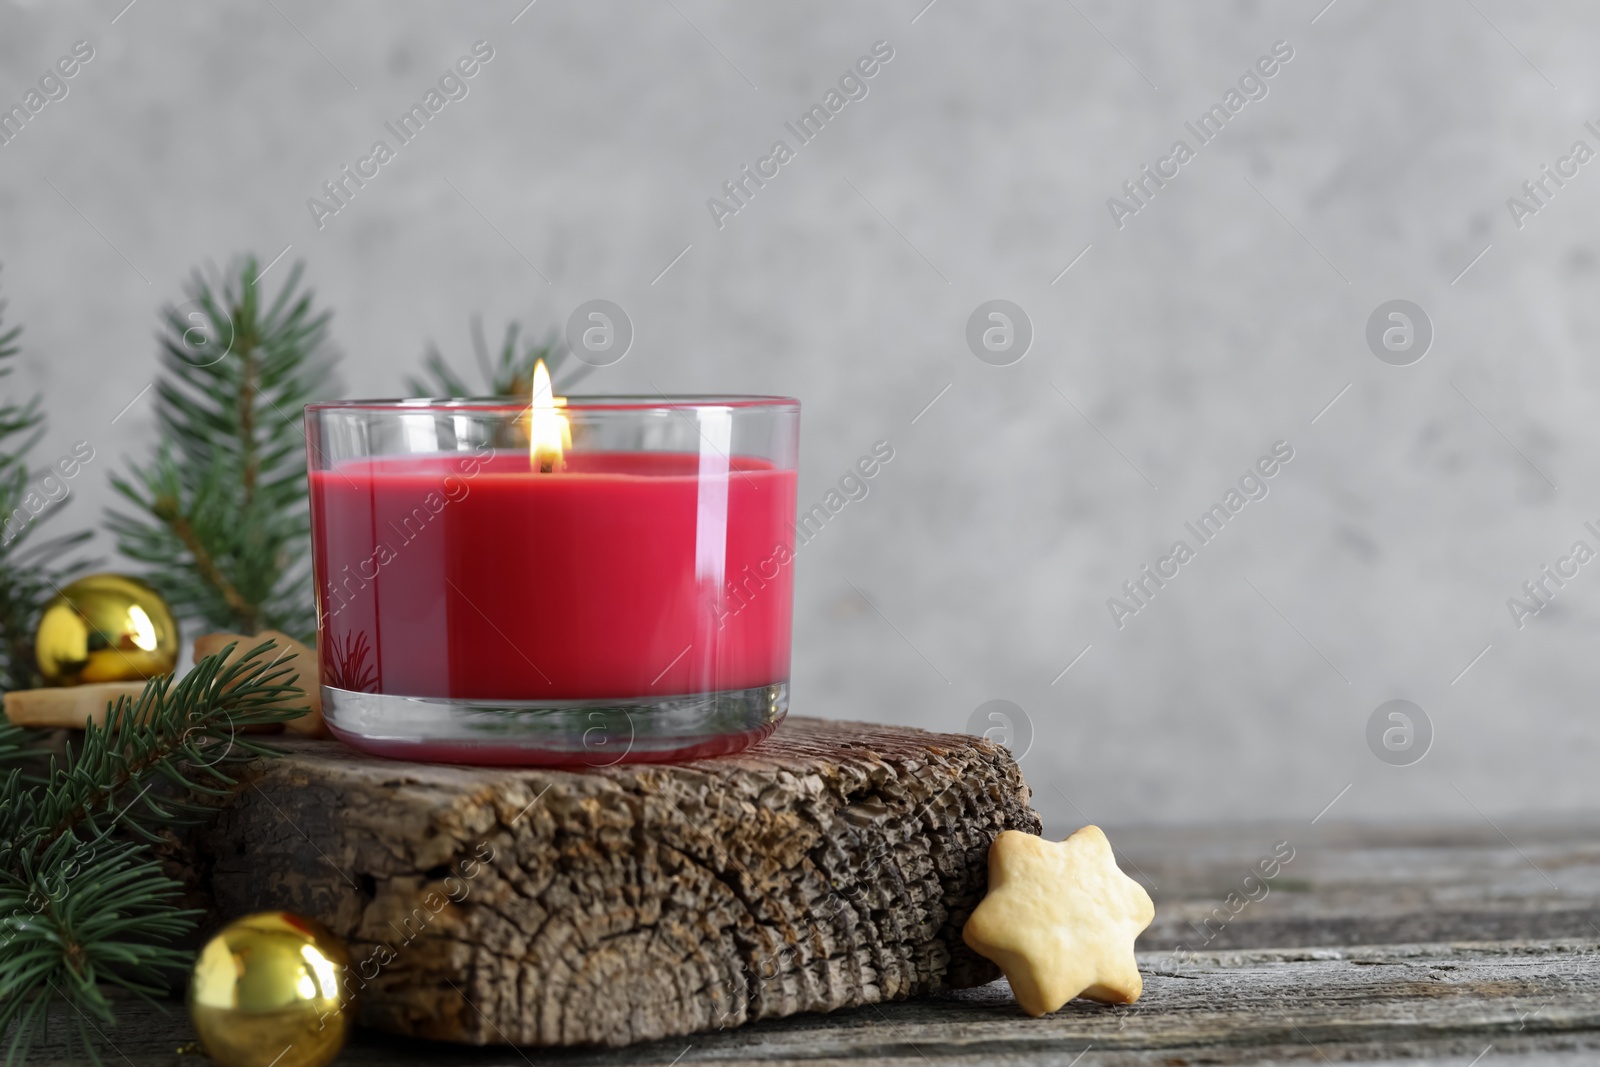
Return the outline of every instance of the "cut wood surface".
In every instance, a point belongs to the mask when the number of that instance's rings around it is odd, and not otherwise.
[[[984,891],[987,845],[1002,829],[1039,830],[1018,767],[1003,747],[966,735],[791,718],[766,743],[738,756],[673,765],[619,765],[584,770],[482,769],[405,763],[365,757],[333,742],[285,739],[285,757],[265,762],[194,842],[189,881],[224,917],[281,907],[317,918],[348,941],[356,967],[361,1022],[391,1033],[475,1044],[616,1045],[735,1026],[750,1020],[852,1007],[990,982],[999,972],[963,944],[960,929]]]

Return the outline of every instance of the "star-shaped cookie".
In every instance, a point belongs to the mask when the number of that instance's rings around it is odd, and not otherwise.
[[[1129,1003],[1141,996],[1142,982],[1133,953],[1134,940],[1154,919],[1154,905],[1146,891],[1118,868],[1108,839],[1098,827],[1090,825],[1058,843],[1018,831],[1003,831],[992,843],[988,857],[988,892],[964,926],[963,938],[973,950],[996,963],[1008,978],[1020,1007],[1032,1016],[1053,1012],[1078,995],[1108,1003]]]

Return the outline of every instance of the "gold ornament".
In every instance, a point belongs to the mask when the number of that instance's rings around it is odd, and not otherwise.
[[[346,990],[351,960],[341,941],[321,924],[286,911],[256,913],[231,923],[205,945],[194,966],[188,1001],[194,1027],[206,1054],[223,1067],[321,1067],[336,1057],[354,1023],[354,1009]]]
[[[142,680],[175,670],[180,646],[178,626],[166,602],[153,588],[138,579],[110,573],[89,575],[68,585],[46,604],[35,633],[35,660],[48,685],[63,685]]]

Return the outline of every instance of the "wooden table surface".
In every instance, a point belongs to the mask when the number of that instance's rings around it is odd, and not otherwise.
[[[1017,1010],[1004,981],[975,990],[824,1015],[808,1015],[619,1050],[561,1052],[455,1047],[362,1034],[337,1061],[349,1065],[477,1065],[485,1067],[774,1063],[1142,1065],[1379,1063],[1495,1066],[1600,1064],[1600,816],[1587,821],[1388,827],[1339,825],[1239,826],[1219,830],[1111,829],[1123,868],[1151,889],[1158,920],[1140,942],[1145,996],[1132,1007],[1106,1007],[1079,1001],[1044,1019],[1028,1019]],[[173,1051],[190,1039],[181,1004],[167,1014],[129,1007],[105,1060],[135,1067],[197,1066],[205,1060]],[[1292,857],[1266,887],[1245,879],[1259,862],[1292,851]],[[30,1062],[70,1064],[57,1028]]]

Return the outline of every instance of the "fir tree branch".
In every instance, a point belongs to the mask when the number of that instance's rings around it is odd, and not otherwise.
[[[552,330],[541,344],[524,340],[519,348],[520,323],[513,321],[508,323],[496,360],[492,362],[483,332],[481,316],[473,316],[470,329],[475,359],[486,384],[487,392],[475,391],[451,366],[437,346],[430,343],[424,355],[424,376],[408,378],[407,387],[414,395],[453,398],[489,395],[495,397],[531,397],[534,366],[542,359],[552,376],[553,387],[557,393],[566,393],[594,368],[579,361],[569,361],[570,349],[558,343],[557,334]]]
[[[93,1063],[101,1063],[96,1049],[115,1022],[114,1004],[106,997],[103,986],[115,986],[147,1000],[167,992],[172,974],[181,973],[187,956],[172,943],[191,930],[198,913],[174,907],[180,887],[165,875],[143,845],[107,839],[89,842],[67,837],[34,867],[6,872],[0,879],[0,945],[0,1034],[11,1032],[6,1064],[25,1063],[36,1033],[42,1029],[52,1003],[63,999],[69,1004],[80,1044]]]
[[[172,943],[192,929],[195,913],[176,908],[178,889],[150,855],[148,842],[160,838],[155,829],[195,819],[208,810],[202,798],[226,795],[238,783],[229,770],[274,750],[241,734],[244,727],[282,721],[304,714],[299,690],[288,684],[293,668],[275,665],[268,640],[229,664],[232,645],[205,659],[176,684],[169,675],[151,680],[136,699],[120,698],[109,710],[105,728],[88,727],[78,753],[53,762],[43,783],[31,788],[16,770],[4,777],[0,821],[0,1035],[11,1029],[7,1063],[23,1060],[54,999],[65,1000],[74,1012],[86,1050],[96,1062],[95,1037],[115,1020],[103,987],[112,985],[146,998],[163,993],[187,959]]]
[[[121,697],[110,707],[104,728],[89,725],[78,753],[53,764],[42,792],[23,806],[28,822],[14,828],[0,815],[0,828],[15,829],[19,847],[37,852],[83,825],[97,835],[117,824],[153,841],[156,836],[143,828],[139,817],[151,814],[164,824],[205,809],[180,799],[155,799],[145,787],[129,800],[127,795],[157,773],[187,794],[223,795],[236,782],[224,768],[274,751],[240,732],[245,727],[283,722],[307,712],[305,708],[284,706],[301,692],[288,682],[295,672],[288,666],[277,666],[265,655],[275,644],[268,639],[232,663],[224,662],[234,645],[206,658],[175,684],[169,674],[152,679],[137,698]],[[114,813],[112,822],[101,824],[108,811]]]
[[[327,340],[329,312],[313,310],[311,297],[300,285],[302,265],[294,266],[272,300],[261,300],[255,259],[246,257],[223,276],[193,276],[183,308],[170,307],[164,312],[156,411],[164,440],[154,459],[112,482],[133,511],[109,511],[107,521],[123,554],[148,566],[145,577],[166,596],[180,618],[198,618],[211,627],[255,633],[268,627],[304,637],[314,629],[304,437],[299,421],[302,407],[328,385],[334,357]]]

